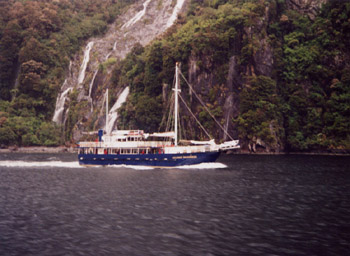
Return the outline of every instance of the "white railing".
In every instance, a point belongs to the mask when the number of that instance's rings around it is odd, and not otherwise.
[[[113,148],[145,148],[166,147],[170,147],[172,142],[168,141],[126,141],[124,142],[80,142],[79,145],[81,147],[94,147]]]

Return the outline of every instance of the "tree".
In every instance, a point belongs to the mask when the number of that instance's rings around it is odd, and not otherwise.
[[[163,107],[162,109],[161,98],[162,97],[152,98],[148,96],[144,95],[139,97],[137,103],[135,107],[135,113],[136,125],[139,129],[143,129],[147,132],[151,132],[158,131],[159,125],[161,121]]]
[[[42,78],[45,74],[45,68],[43,64],[43,63],[35,61],[36,60],[29,60],[31,61],[24,62],[21,67],[20,85],[20,91],[25,94],[30,95],[33,97],[38,97],[42,91],[43,89],[44,84],[43,83]]]
[[[3,32],[2,37],[0,37],[0,99],[9,100],[11,97],[10,90],[15,81],[16,77],[17,70],[19,65],[18,62],[18,51],[19,51],[22,39],[21,33],[21,29],[17,21],[10,21],[6,26]]]
[[[276,92],[276,82],[269,77],[261,76],[256,77],[252,77],[249,82],[242,91],[241,95],[240,114],[236,121],[240,135],[241,140],[250,144],[254,144],[258,139],[262,140],[267,147],[278,150],[283,147],[284,135],[284,130],[282,120],[280,100]]]
[[[150,96],[158,96],[161,92],[162,89],[161,84],[162,80],[160,76],[160,74],[162,71],[163,64],[162,49],[162,43],[157,41],[151,45],[147,50],[147,52],[145,52],[146,58],[147,60],[145,66],[144,79],[145,93]]]
[[[4,127],[0,127],[0,145],[1,147],[5,146],[12,145],[16,144],[17,140],[17,136],[10,127],[6,126]]]

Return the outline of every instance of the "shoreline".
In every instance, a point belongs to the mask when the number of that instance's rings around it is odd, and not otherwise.
[[[75,153],[77,152],[77,148],[71,147],[62,146],[56,147],[35,146],[34,146],[32,147],[12,147],[0,149],[0,153]]]
[[[350,156],[350,153],[341,153],[321,152],[277,152],[279,153],[273,152],[256,152],[242,151],[244,152],[228,153],[225,154],[229,155],[248,155],[265,156],[263,155],[270,156],[281,156],[286,155],[284,156],[292,155],[296,155],[315,156]]]
[[[14,147],[4,148],[0,149],[0,153],[77,153],[78,149],[75,147],[70,147],[62,146],[54,147],[36,146],[31,147]],[[271,155],[269,156],[278,155],[306,155],[335,156],[350,156],[349,152],[345,150],[340,152],[250,152],[247,150],[241,150],[236,152],[230,151],[226,152],[226,155]]]
[[[304,152],[283,152],[285,151],[277,152],[265,152],[263,151],[251,152],[248,150],[241,150],[238,152],[229,151],[225,154],[232,155],[271,155],[269,156],[276,155],[313,155],[318,156],[316,155],[325,156],[350,156],[350,154],[349,150],[343,150],[336,152],[324,151]]]

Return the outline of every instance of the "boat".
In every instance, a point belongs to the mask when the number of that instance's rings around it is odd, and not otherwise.
[[[179,86],[180,82],[179,75],[179,65],[177,62],[175,73],[174,104],[174,125],[171,131],[163,132],[146,133],[142,130],[116,130],[108,133],[102,129],[98,131],[98,141],[83,141],[78,143],[78,159],[80,165],[90,166],[95,165],[99,166],[118,165],[136,165],[158,167],[170,167],[188,165],[193,165],[202,163],[215,162],[219,156],[221,152],[240,148],[238,140],[231,140],[217,145],[213,139],[206,141],[184,140],[179,140],[178,132],[179,98],[181,98]],[[106,128],[108,127],[108,97],[106,101]],[[108,88],[106,94],[108,96]]]

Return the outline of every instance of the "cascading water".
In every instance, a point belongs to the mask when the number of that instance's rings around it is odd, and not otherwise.
[[[19,64],[17,64],[16,71],[14,86],[12,87],[16,90],[14,90],[14,94],[12,96],[12,100],[14,100],[15,99],[17,95],[16,95],[17,93],[16,92],[19,87],[19,81],[21,70],[21,65]]]
[[[83,83],[85,77],[85,73],[87,66],[88,63],[90,58],[90,52],[94,44],[94,42],[92,41],[88,43],[85,49],[83,62],[81,66],[78,78],[78,82],[79,84]]]
[[[106,62],[112,54],[112,52],[111,52],[107,54],[105,58]]]
[[[69,66],[69,70],[68,75],[61,87],[61,91],[58,96],[56,100],[56,105],[54,114],[52,120],[54,122],[57,124],[62,124],[64,119],[63,117],[64,113],[64,108],[66,99],[68,95],[68,92],[73,88],[69,85],[68,80],[71,78],[72,74],[72,61],[70,61]]]
[[[53,122],[61,124],[63,122],[62,118],[63,118],[64,107],[67,96],[69,92],[72,88],[69,88],[65,90],[57,99],[56,105],[56,109],[52,120]],[[63,85],[64,85],[68,82],[67,81],[66,79]]]
[[[67,114],[68,104],[64,104],[69,93],[63,93],[69,88],[78,90],[78,102],[86,100],[91,104],[91,109],[85,111],[86,119],[90,118],[92,111],[92,106],[101,107],[101,92],[104,90],[94,89],[96,86],[111,86],[111,73],[113,66],[104,65],[106,69],[102,72],[98,72],[99,68],[105,62],[112,57],[118,60],[123,59],[130,51],[136,43],[140,43],[141,45],[145,45],[162,33],[174,23],[181,8],[187,0],[178,0],[175,7],[172,5],[174,0],[163,0],[160,5],[157,0],[147,0],[142,3],[143,10],[139,11],[140,3],[132,5],[126,12],[119,16],[115,23],[110,26],[107,32],[104,36],[90,39],[85,47],[83,61],[78,54],[72,57],[72,64],[66,78],[66,82],[61,86],[61,93],[57,96],[56,110],[54,116],[53,121],[60,124],[64,123],[67,118]],[[116,121],[116,115],[111,115],[111,130]],[[84,82],[89,82],[88,90],[82,86]],[[96,81],[97,77],[100,84],[97,85]],[[146,19],[148,22],[139,22]],[[110,114],[116,112],[111,110]],[[94,55],[94,59],[89,57]]]
[[[109,112],[108,117],[108,121],[107,134],[109,134],[111,133],[113,129],[118,116],[117,110],[121,107],[124,102],[126,102],[127,97],[129,94],[129,87],[126,87],[123,91],[118,98],[116,102],[113,106]]]
[[[94,74],[89,86],[89,96],[88,94],[90,105],[91,103],[91,112],[93,112],[93,100],[91,94],[92,96],[92,90],[94,83],[96,77],[98,72],[98,69],[97,69]]]
[[[233,81],[239,77],[238,71],[237,73],[236,68],[237,64],[237,60],[236,56],[232,56],[230,59],[229,63],[229,67],[227,81],[228,95],[225,101],[224,108],[225,118],[225,122],[224,126],[225,132],[223,135],[223,138],[224,142],[227,138],[227,135],[229,132],[231,122],[229,121],[234,117],[234,113],[238,113],[238,106],[237,93],[235,93],[234,87],[235,81]]]
[[[68,92],[73,89],[74,86],[76,86],[75,81],[76,81],[74,72],[73,74],[72,71],[72,62],[70,62],[69,69],[68,78],[66,78],[61,88],[61,92],[58,96],[56,102],[56,106],[52,121],[58,124],[61,124],[65,122],[64,120],[66,120],[64,112],[65,104],[66,100],[68,96]],[[77,80],[78,85],[82,84],[84,80],[87,66],[90,59],[90,52],[95,42],[91,41],[90,41],[85,48],[84,53],[83,61],[81,65],[79,70],[79,74]],[[89,85],[92,86],[91,83],[93,84],[93,80]],[[90,97],[90,89],[89,91],[89,99]],[[91,105],[92,107],[92,102]]]
[[[146,0],[143,4],[143,9],[139,12],[131,19],[122,26],[122,29],[127,28],[132,25],[134,24],[142,18],[145,14],[148,6],[151,0]]]
[[[172,26],[176,20],[178,15],[178,14],[182,8],[185,1],[186,0],[177,0],[177,2],[172,13],[172,14],[168,20],[166,26],[168,28]]]
[[[89,98],[91,98],[92,90],[93,85],[97,74],[98,73],[98,69],[97,69],[94,74],[89,86],[89,96],[88,94]]]

